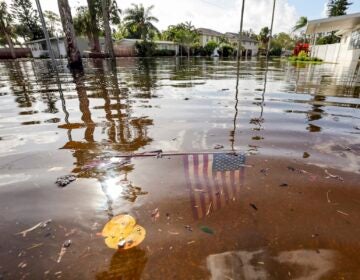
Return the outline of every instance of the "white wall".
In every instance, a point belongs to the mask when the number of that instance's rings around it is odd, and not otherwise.
[[[340,43],[335,44],[321,45],[311,47],[311,56],[320,58],[326,62],[337,63],[345,63],[350,64],[354,62],[359,60],[360,56],[360,49],[351,49],[350,44],[350,38],[351,32],[350,32],[343,35]]]

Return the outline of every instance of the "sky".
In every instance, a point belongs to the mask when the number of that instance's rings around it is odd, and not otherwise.
[[[153,15],[160,20],[156,25],[160,30],[165,30],[168,25],[175,24],[186,21],[190,21],[198,28],[200,27],[213,29],[222,32],[236,32],[239,30],[240,14],[242,4],[242,0],[117,0],[119,8],[126,10],[133,3],[137,4],[141,3],[146,7],[154,4]],[[307,16],[309,20],[326,17],[326,6],[327,0],[277,0],[274,24],[274,32],[289,32],[295,24],[297,20],[300,16]],[[270,26],[272,7],[273,0],[245,0],[244,30],[252,29],[257,33],[263,26]],[[40,0],[43,10],[51,10],[58,13],[57,0]],[[352,0],[353,4],[347,12],[352,13],[360,12],[360,0]],[[87,0],[69,0],[74,15],[76,6],[86,5]],[[12,0],[4,0],[9,4]],[[35,0],[32,0],[35,8]]]

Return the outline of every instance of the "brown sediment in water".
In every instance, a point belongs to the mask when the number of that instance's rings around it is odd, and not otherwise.
[[[9,89],[10,94],[0,94],[4,105],[1,109],[0,168],[0,225],[2,237],[0,243],[0,275],[7,279],[163,279],[297,279],[355,279],[360,275],[359,232],[360,195],[359,184],[359,146],[357,132],[359,86],[348,88],[326,79],[319,85],[312,78],[305,83],[301,78],[307,71],[272,61],[267,83],[268,88],[263,89],[264,65],[262,61],[248,61],[244,62],[254,77],[241,76],[237,104],[234,98],[235,91],[234,63],[229,61],[193,60],[190,65],[170,60],[118,60],[117,72],[110,72],[107,63],[89,60],[85,74],[73,77],[65,71],[61,73],[63,100],[56,93],[60,92],[43,64],[33,65],[44,72],[32,73],[30,62],[2,64],[0,69],[6,78],[0,83]],[[129,212],[146,231],[146,239],[137,247],[123,253],[107,248],[99,233],[110,217]],[[161,157],[133,158],[129,162],[116,158],[120,154],[159,150],[166,152]],[[78,179],[61,189],[55,184],[56,178],[73,173]],[[318,76],[335,71],[327,65],[314,68]],[[24,236],[18,233],[50,219],[50,223],[30,231]],[[58,264],[60,251],[67,240],[72,241]],[[238,151],[238,157],[228,158],[232,150]],[[165,154],[172,151],[185,153],[178,156]],[[223,158],[216,165],[215,152]],[[159,219],[152,218],[155,209],[159,211]],[[61,119],[53,123],[48,119]]]

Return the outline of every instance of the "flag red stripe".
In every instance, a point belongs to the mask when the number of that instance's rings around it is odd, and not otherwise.
[[[189,173],[189,157],[188,155],[184,155],[183,158],[185,174],[185,178],[188,189],[189,187],[191,205],[193,216],[196,221],[199,218],[197,209],[195,208],[196,204],[195,200],[195,196],[193,188],[192,189]]]

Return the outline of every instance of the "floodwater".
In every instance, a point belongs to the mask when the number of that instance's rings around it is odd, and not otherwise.
[[[304,279],[360,279],[360,66],[293,64],[284,61],[242,60],[238,72],[235,61],[213,59],[124,59],[116,60],[116,67],[106,60],[86,60],[84,73],[69,73],[65,61],[58,61],[58,76],[47,60],[1,61],[0,68],[0,279]],[[111,217],[126,213],[131,214],[146,231],[145,240],[135,248],[125,251],[117,251],[107,247],[100,233]],[[77,180],[64,187],[55,185],[56,178],[71,174],[76,175]],[[71,239],[71,244],[59,260],[63,243]],[[47,220],[51,221],[24,234],[17,234]],[[121,158],[130,154],[137,157]]]

